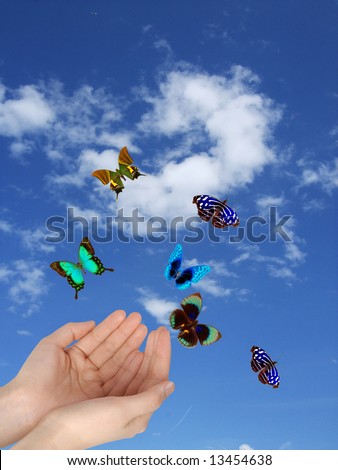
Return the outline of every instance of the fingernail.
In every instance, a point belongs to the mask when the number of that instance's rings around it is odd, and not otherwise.
[[[167,384],[165,386],[165,393],[167,397],[169,395],[174,391],[175,387],[175,386],[173,382],[167,382]]]

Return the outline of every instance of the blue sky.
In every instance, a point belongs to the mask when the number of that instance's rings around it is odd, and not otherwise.
[[[149,330],[163,324],[185,295],[198,291],[203,295],[204,308],[200,320],[218,328],[224,337],[212,346],[185,350],[172,335],[173,354],[171,376],[177,391],[153,417],[147,431],[135,438],[101,446],[108,449],[337,449],[338,396],[336,199],[338,186],[336,56],[335,52],[337,1],[290,1],[142,1],[119,0],[27,1],[14,0],[1,6],[0,29],[0,151],[2,156],[0,229],[2,244],[0,275],[2,310],[0,361],[1,384],[13,378],[37,341],[66,322],[94,319],[98,322],[116,308],[141,312]],[[46,220],[53,216],[65,217],[70,206],[76,216],[97,217],[99,228],[104,231],[106,216],[116,217],[118,208],[129,216],[136,207],[143,218],[160,217],[168,223],[177,215],[184,220],[197,214],[191,197],[206,193],[227,200],[237,210],[244,233],[253,215],[268,218],[269,206],[277,206],[278,216],[291,215],[284,228],[291,239],[254,243],[246,238],[236,243],[230,240],[238,230],[216,231],[219,241],[209,240],[207,223],[194,223],[205,233],[202,240],[186,242],[187,230],[181,223],[175,235],[183,247],[185,264],[207,263],[214,269],[197,285],[182,292],[163,278],[164,267],[176,241],[166,233],[162,243],[151,241],[143,223],[138,229],[144,241],[121,242],[114,227],[112,241],[92,244],[105,265],[116,271],[86,278],[86,286],[75,303],[73,289],[48,266],[58,259],[76,260],[78,245],[83,234],[78,224],[73,233],[75,242],[46,243]],[[110,190],[90,176],[93,170],[106,167],[114,169],[119,149],[125,145],[146,177],[128,183],[117,204]],[[282,382],[278,391],[259,383],[250,367],[250,346],[263,346],[277,363]],[[254,234],[269,234],[269,224],[254,227]],[[132,235],[132,228],[125,226],[126,235]]]

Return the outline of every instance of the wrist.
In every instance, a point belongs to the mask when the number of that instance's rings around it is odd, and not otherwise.
[[[13,379],[11,382],[0,388],[0,447],[6,446],[14,442],[30,431],[30,430],[34,424],[32,408],[29,404],[29,399],[27,391],[20,383],[17,379]]]
[[[46,416],[25,436],[12,447],[12,450],[53,450],[84,449],[85,447],[80,446],[77,437],[71,428],[71,425],[65,423],[63,408],[52,411]]]

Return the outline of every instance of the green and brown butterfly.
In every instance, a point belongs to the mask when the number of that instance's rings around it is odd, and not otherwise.
[[[124,187],[122,180],[126,181],[126,177],[132,180],[136,179],[140,176],[144,176],[135,165],[132,165],[133,161],[128,151],[126,146],[121,149],[118,158],[119,169],[113,171],[106,169],[102,169],[94,171],[91,175],[97,178],[105,185],[110,184],[110,189],[116,193],[116,199],[118,199],[119,193],[123,191]]]
[[[56,261],[50,264],[50,267],[63,277],[66,277],[68,282],[75,290],[75,299],[77,299],[79,291],[84,288],[84,279],[83,274],[86,274],[86,270],[96,275],[102,275],[104,271],[114,271],[114,269],[104,267],[100,259],[95,256],[95,251],[88,237],[84,237],[80,243],[78,255],[79,261],[75,263],[67,261]]]

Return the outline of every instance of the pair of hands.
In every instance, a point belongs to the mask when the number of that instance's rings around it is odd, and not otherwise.
[[[115,440],[131,437],[145,430],[152,414],[174,390],[174,385],[168,381],[171,352],[169,331],[163,326],[149,334],[144,352],[139,349],[147,334],[147,328],[141,321],[141,315],[135,311],[127,317],[124,311],[117,310],[96,326],[93,321],[67,324],[42,340],[32,352],[15,379],[0,390],[0,447],[16,442],[12,449],[83,449]]]

